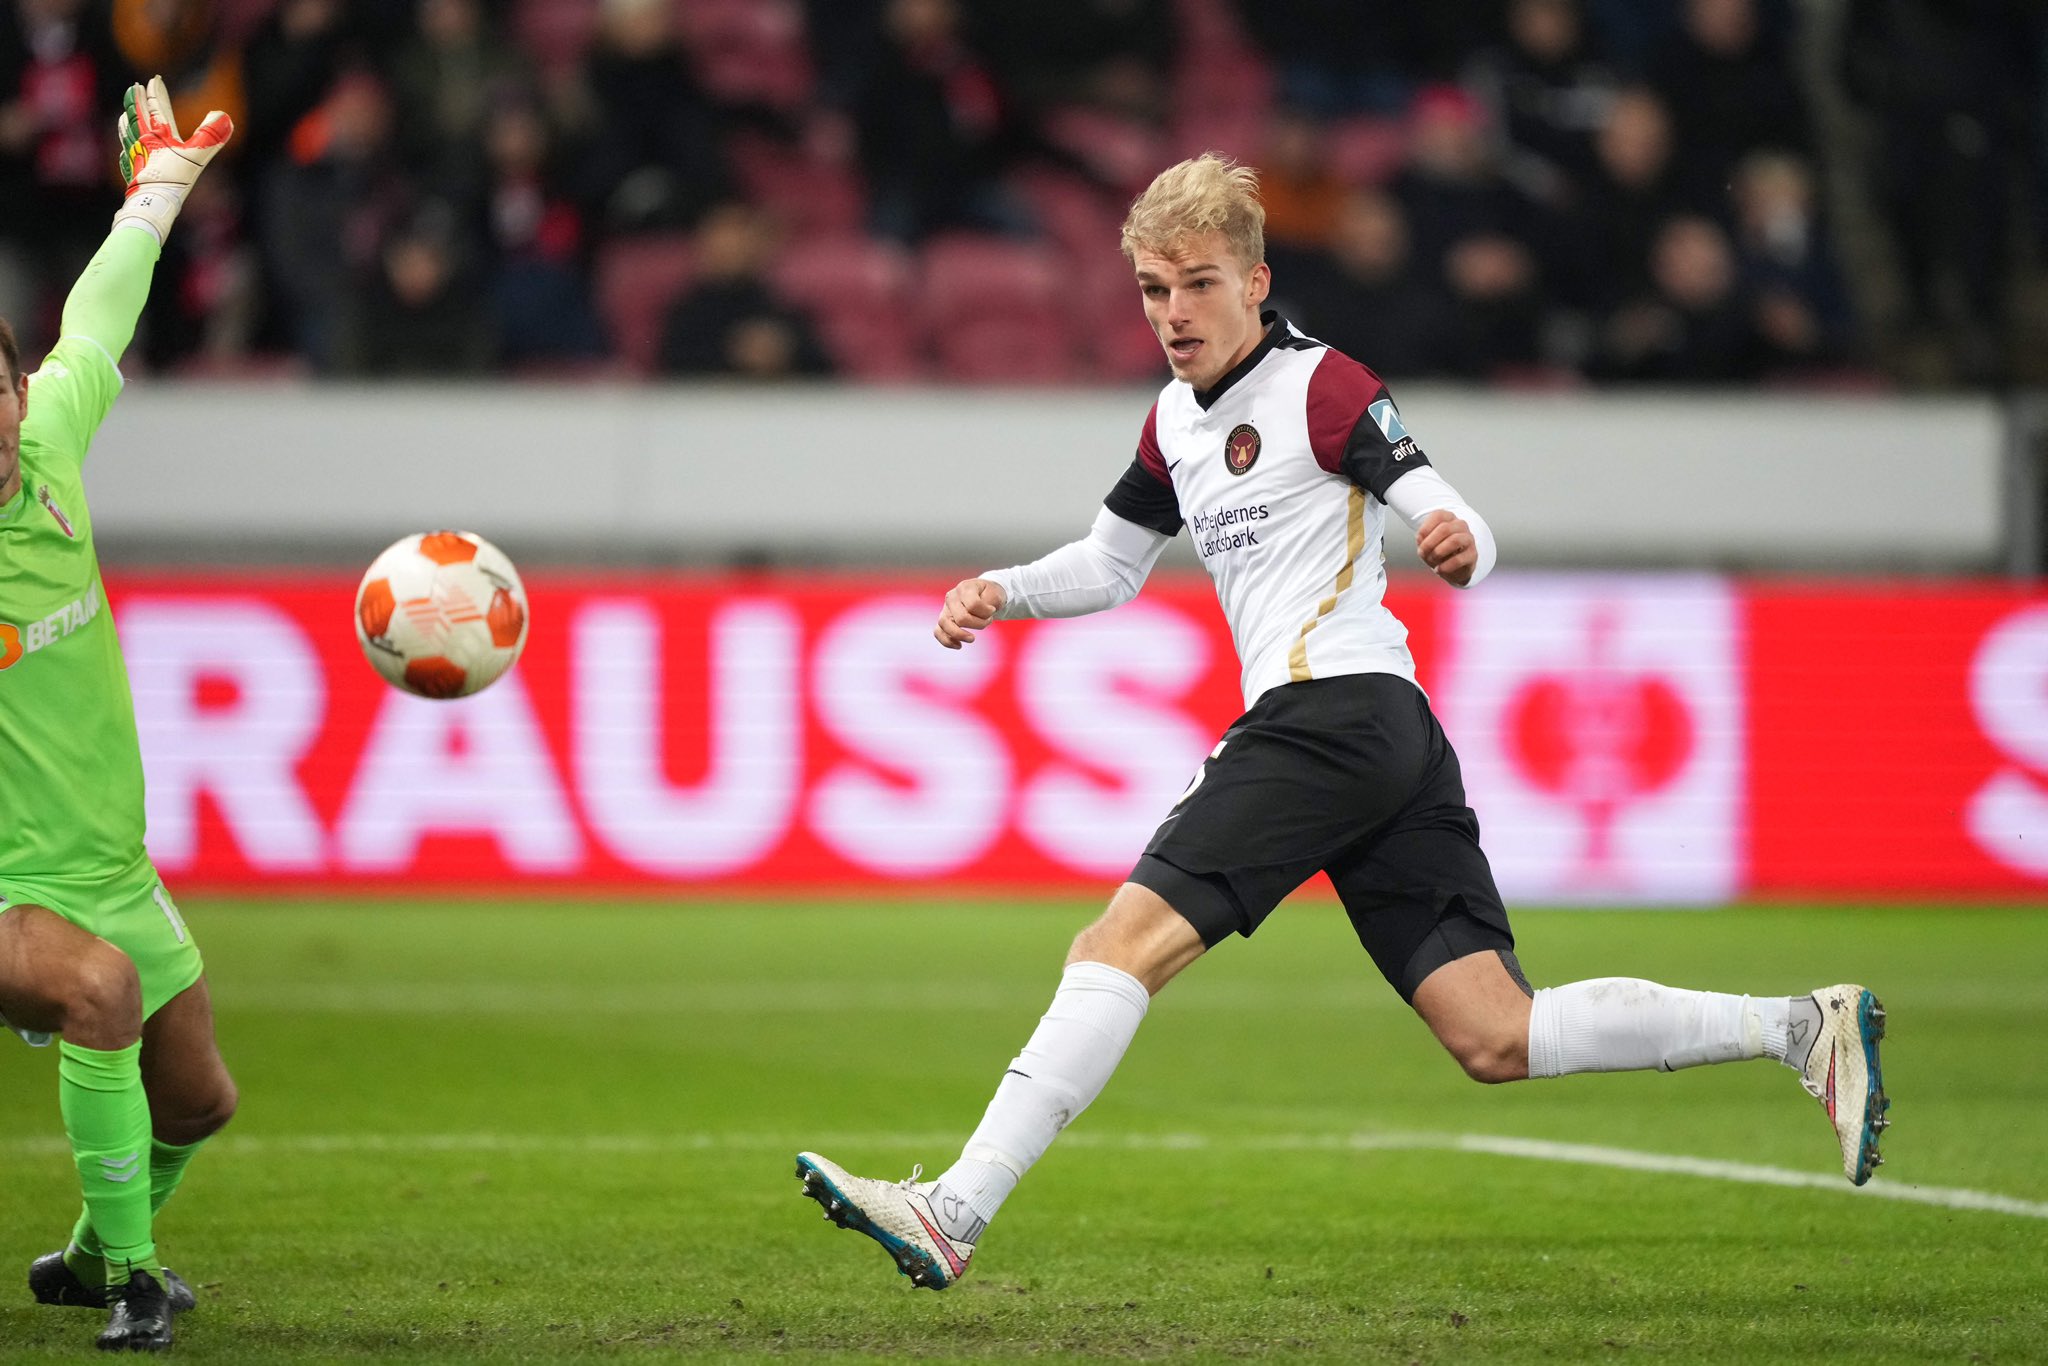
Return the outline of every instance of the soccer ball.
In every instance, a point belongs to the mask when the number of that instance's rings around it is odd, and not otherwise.
[[[357,639],[367,659],[387,683],[427,698],[448,699],[471,695],[497,680],[518,658],[526,641],[529,619],[526,594],[513,564],[497,547],[473,533],[446,530],[407,535],[377,556],[363,578],[356,597],[355,620]]]

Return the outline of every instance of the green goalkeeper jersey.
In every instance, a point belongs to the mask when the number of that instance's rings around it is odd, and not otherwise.
[[[128,676],[101,579],[81,471],[89,444],[122,386],[117,360],[133,333],[160,247],[148,232],[116,228],[82,276],[65,306],[62,337],[30,380],[20,443],[22,491],[0,511],[0,874],[15,876],[112,877],[142,857],[145,825],[143,772]]]

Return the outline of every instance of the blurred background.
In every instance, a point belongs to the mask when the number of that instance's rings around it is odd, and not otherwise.
[[[1214,148],[1262,167],[1278,298],[1306,329],[1391,374],[1542,388],[1641,380],[1882,392],[2048,380],[2041,202],[2048,166],[2043,14],[2024,0],[1450,0],[1420,8],[1326,0],[510,0],[10,0],[0,32],[0,184],[13,211],[0,224],[0,309],[31,339],[48,340],[62,292],[98,240],[113,191],[105,138],[131,76],[161,70],[187,127],[213,106],[230,111],[241,131],[185,216],[153,304],[140,358],[158,372],[235,376],[731,375],[889,381],[1115,383],[1159,376],[1114,248],[1122,207],[1170,160]]]
[[[1101,620],[1009,625],[961,656],[931,646],[928,618],[959,574],[1031,557],[1080,533],[1124,465],[1163,367],[1116,244],[1124,206],[1163,165],[1214,148],[1261,167],[1277,306],[1388,378],[1421,444],[1501,534],[1503,571],[1470,597],[1428,581],[1396,528],[1391,599],[1456,742],[1509,897],[1523,902],[1704,904],[1789,897],[2041,900],[2048,889],[2048,593],[2040,587],[2048,338],[2048,16],[2023,0],[1032,0],[9,0],[0,27],[0,303],[35,355],[118,199],[110,132],[126,83],[162,71],[185,126],[222,107],[239,131],[182,214],[93,464],[94,513],[137,685],[157,863],[178,888],[1022,888],[1093,894],[1119,874],[1239,704],[1230,641],[1183,538],[1140,603]],[[359,568],[393,538],[439,524],[482,531],[527,569],[536,621],[524,664],[488,694],[445,708],[387,693],[356,657],[347,614]]]

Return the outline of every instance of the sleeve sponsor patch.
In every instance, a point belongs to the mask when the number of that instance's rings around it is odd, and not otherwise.
[[[1382,398],[1369,405],[1368,410],[1377,425],[1389,443],[1396,445],[1407,440],[1412,450],[1412,439],[1406,429],[1391,398]]]

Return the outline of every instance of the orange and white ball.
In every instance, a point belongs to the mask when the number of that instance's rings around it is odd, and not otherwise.
[[[388,683],[422,697],[449,699],[470,695],[493,683],[518,659],[526,640],[530,616],[525,591],[511,560],[475,533],[443,530],[406,536],[382,552],[371,564],[357,592],[355,615],[356,635],[366,657]]]

